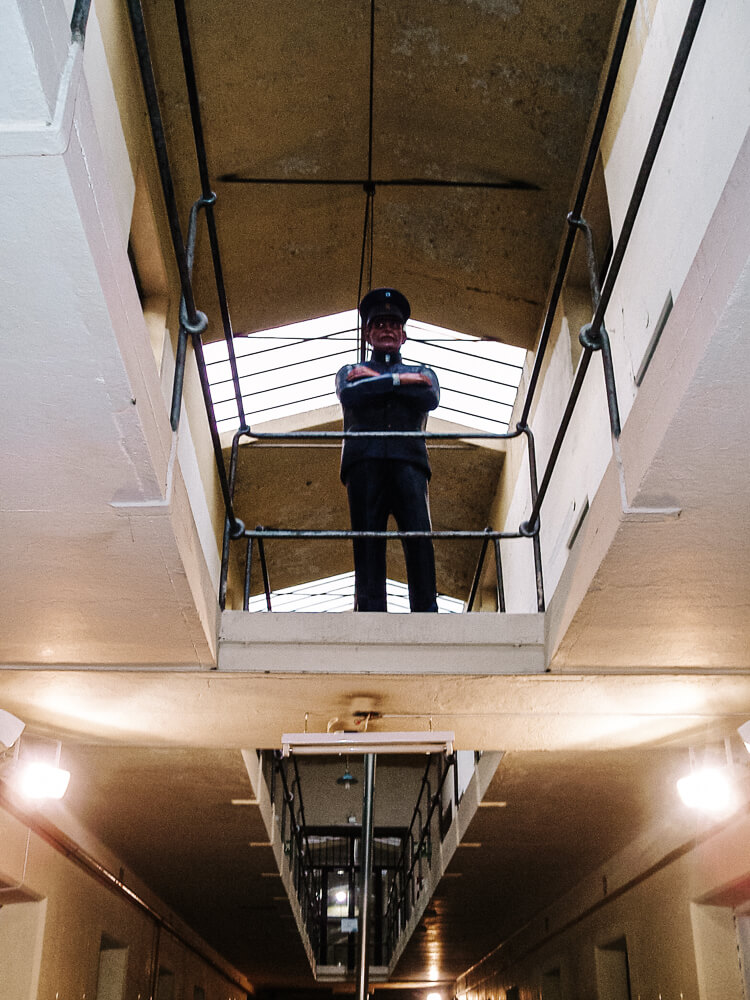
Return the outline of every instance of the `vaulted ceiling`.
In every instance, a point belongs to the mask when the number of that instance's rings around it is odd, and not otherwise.
[[[217,195],[217,217],[229,302],[235,330],[248,332],[353,308],[357,300],[366,196],[361,182],[375,181],[372,285],[396,284],[407,293],[417,319],[531,348],[538,329],[617,5],[614,0],[551,4],[544,0],[412,0],[408,3],[332,1],[321,5],[229,2],[217,6],[194,0],[187,7],[211,184]],[[177,190],[185,214],[200,193],[172,6],[152,1],[144,5]],[[208,254],[198,264],[198,300],[214,304]]]

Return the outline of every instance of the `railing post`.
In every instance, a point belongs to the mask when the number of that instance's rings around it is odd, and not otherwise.
[[[358,956],[358,988],[357,992],[358,1000],[367,1000],[369,963],[368,956],[369,902],[373,848],[373,809],[376,755],[367,753],[364,758],[365,769],[363,798],[362,845],[360,867],[360,898]]]
[[[494,544],[496,575],[497,601],[497,608],[498,612],[505,612],[506,610],[504,590],[503,573],[502,567],[500,543],[499,539],[494,538]]]

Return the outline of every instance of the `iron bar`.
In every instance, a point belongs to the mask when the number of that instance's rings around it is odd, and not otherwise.
[[[243,610],[248,611],[249,609],[250,593],[251,577],[252,561],[253,539],[248,537],[247,542],[243,599]]]
[[[76,0],[73,11],[70,24],[71,34],[71,41],[83,44],[85,39],[85,33],[90,12],[91,0]]]
[[[370,889],[373,854],[373,813],[376,755],[372,753],[364,754],[364,773],[362,833],[362,850],[360,864],[360,895],[358,951],[358,1000],[367,1000],[369,967],[368,944],[369,935]]]
[[[280,334],[275,330],[251,332],[245,331],[235,332],[235,340],[242,339],[257,341],[288,341],[292,344],[297,344],[328,340],[338,340],[349,343],[357,343],[357,327],[346,327],[324,334]],[[430,346],[448,344],[497,344],[501,343],[492,338],[463,336],[445,337],[434,336],[420,337],[412,334],[408,336],[408,344],[426,344]],[[523,365],[491,358],[481,358],[481,360],[514,368],[523,369]],[[477,357],[469,351],[446,347],[441,349],[455,352],[470,357]],[[264,348],[252,354],[261,354],[278,348]],[[209,367],[222,361],[207,362]],[[355,334],[350,337],[344,334]]]
[[[345,529],[281,529],[263,528],[259,526],[255,530],[244,529],[244,537],[264,539],[341,539],[378,538],[394,539],[433,538],[448,540],[473,539],[505,539],[530,537],[532,533],[468,530],[396,531],[357,531]],[[264,555],[260,557],[263,565]]]
[[[214,414],[200,335],[207,325],[206,317],[196,309],[188,263],[187,252],[182,232],[156,86],[140,0],[128,0],[128,7],[157,161],[176,263],[178,268],[186,315],[181,321],[192,336],[206,412],[208,418],[218,476],[228,517],[231,523],[230,533],[238,538],[241,531],[241,524],[234,514],[217,426]]]
[[[171,407],[170,414],[170,425],[173,431],[177,430],[180,418],[184,379],[188,334],[181,322],[179,328],[177,346],[175,357],[175,366]]]
[[[219,182],[258,185],[307,186],[353,187],[364,188],[371,184],[374,188],[383,187],[416,187],[427,188],[509,190],[540,191],[539,185],[518,179],[505,179],[496,181],[448,180],[429,178],[395,178],[389,179],[343,178],[345,179],[305,177],[298,178],[246,177],[233,173],[225,173],[218,178]]]
[[[484,537],[472,582],[466,609],[467,613],[472,611],[475,598],[479,587],[480,581],[490,537],[487,533],[492,530],[489,526],[485,531]]]
[[[255,369],[239,376],[241,380],[278,372],[280,368],[287,369],[301,365],[309,365],[315,360],[328,360],[336,357],[350,354],[350,347],[346,349],[329,353],[318,359],[303,358],[297,361],[287,362],[265,369]],[[264,350],[247,355],[242,355],[243,358],[250,358],[254,360],[268,352]],[[212,388],[233,382],[229,379],[221,379],[211,382]],[[296,344],[287,344],[268,349],[270,351],[276,351],[288,346],[299,346]],[[318,377],[330,378],[332,374],[328,371]],[[224,359],[219,362],[209,362],[207,366],[218,363],[225,364]],[[291,384],[285,382],[283,388]],[[301,381],[310,381],[309,378]],[[290,383],[294,385],[300,383]]]
[[[494,547],[496,574],[496,584],[498,612],[506,612],[502,565],[500,543],[498,539],[493,539]]]
[[[619,273],[650,174],[658,152],[705,5],[705,0],[693,0],[673,63],[656,118],[623,222],[615,250],[605,279],[600,298],[591,326],[595,332],[601,325]]]
[[[190,276],[188,272],[186,250],[181,227],[168,154],[165,134],[159,106],[158,96],[149,49],[142,8],[140,0],[127,0],[130,19],[146,102],[173,247],[189,321],[191,325],[197,324],[199,317],[195,304]]]
[[[403,901],[408,901],[410,894],[413,907],[419,894],[414,885],[414,874],[418,861],[421,861],[422,846],[429,833],[433,815],[440,802],[445,781],[450,768],[446,767],[439,776],[435,794],[428,796],[428,809],[419,840],[415,847],[411,833],[425,787],[429,785],[429,772],[433,761],[430,754],[423,778],[415,809],[398,866],[402,866],[405,873],[401,899],[396,894],[397,885],[395,881],[392,885],[384,918],[389,934],[389,940],[393,939],[391,929],[396,926]],[[411,862],[407,871],[406,867],[406,850],[408,841],[411,841]],[[408,907],[404,909],[404,924],[408,919]],[[452,764],[455,769],[455,755],[453,755]]]
[[[468,431],[464,433],[456,433],[452,436],[456,438],[510,438],[518,436],[521,431],[509,432],[474,432]],[[407,432],[394,432],[382,431],[380,432],[348,432],[346,433],[375,434],[394,436],[406,434],[429,438],[432,433],[419,431]],[[266,420],[270,411],[280,409],[290,405],[290,401],[271,406],[267,406],[257,411],[252,411],[248,416],[252,417],[261,413]],[[331,396],[332,392],[328,391],[291,402],[295,404],[308,403]],[[450,407],[443,403],[442,410],[469,416],[473,418],[477,415],[470,411],[462,410],[454,407]],[[508,427],[508,422],[490,417],[481,417],[485,421]],[[217,423],[235,422],[237,418],[233,416],[220,419]],[[334,435],[341,437],[341,432],[319,432]],[[298,432],[298,436],[309,436],[308,432]],[[450,436],[445,434],[432,435],[445,438]],[[247,436],[254,437],[261,437],[251,432]],[[272,435],[276,438],[280,435]]]
[[[210,388],[205,367],[202,342],[199,333],[193,333],[193,345],[196,356],[200,382],[207,414],[218,476],[227,515],[231,523],[230,530],[232,537],[241,537],[243,524],[234,514],[232,497],[229,487],[218,428],[210,396]]]
[[[186,313],[185,299],[183,294],[180,301],[179,314],[179,328],[176,354],[170,417],[170,424],[173,431],[177,431],[181,413],[188,334],[184,320]],[[197,229],[197,219],[198,211],[202,204],[202,199],[198,199],[191,208],[189,218],[186,254],[188,276],[192,283],[192,277]]]
[[[621,432],[621,426],[613,361],[609,336],[603,322],[599,332],[601,343],[601,349],[605,383],[605,387],[612,437],[619,439]]]
[[[222,554],[219,589],[219,603],[221,610],[225,610],[228,575],[231,535],[231,524],[228,517],[225,517],[225,522],[223,535]],[[230,453],[229,476],[229,486],[230,496],[234,495],[238,462],[239,440],[236,435],[232,442]]]
[[[537,597],[537,610],[542,613],[545,609],[545,602],[543,582],[543,571],[541,555],[541,547],[539,533],[539,513],[537,509],[536,517],[526,523],[531,526],[531,533],[533,546]],[[529,460],[530,490],[532,502],[532,509],[541,504],[537,483],[537,467],[535,447],[535,440],[531,430],[528,426],[525,430]],[[519,530],[524,532],[525,525],[520,525]]]
[[[659,148],[705,4],[705,0],[693,0],[658,112],[623,223],[620,234],[590,327],[595,332],[601,328],[605,311],[611,297],[629,241],[650,174]],[[580,360],[567,405],[550,454],[537,498],[533,505],[531,514],[525,525],[527,529],[533,526],[538,518],[540,506],[544,498],[591,358],[591,348],[585,347]],[[581,212],[574,209],[573,216],[578,217]],[[571,226],[569,233],[574,231]]]
[[[629,31],[637,0],[626,0],[615,40],[598,110],[572,211],[576,217],[581,214],[598,153]],[[519,423],[525,426],[528,422],[548,343],[575,239],[575,232],[568,228],[543,324],[536,355]]]
[[[258,550],[260,561],[267,611],[272,611],[271,594],[263,537],[268,537],[266,530],[259,524],[253,534],[246,533],[246,537],[250,538],[255,536],[258,540]]]
[[[295,780],[290,787],[283,759],[278,750],[275,759],[282,786],[282,814],[281,831],[282,845],[285,841],[285,832],[287,815],[289,820],[289,873],[294,882],[308,935],[314,950],[315,941],[309,929],[317,923],[314,919],[315,896],[312,886],[313,877],[309,862],[311,855],[307,836],[303,804],[296,761],[294,762]],[[296,816],[294,806],[295,800],[298,806]]]
[[[582,346],[601,351],[611,432],[615,439],[620,437],[621,427],[614,369],[610,340],[604,321],[597,330],[587,323],[580,331],[579,338]],[[599,305],[601,297],[599,274],[592,229],[585,219],[581,217],[576,218],[570,213],[568,217],[569,224],[578,228],[584,233],[593,309],[595,313]]]
[[[421,438],[427,440],[460,440],[471,439],[506,440],[518,437],[523,432],[520,428],[506,433],[492,432],[454,432],[450,433],[419,431],[304,431],[280,433],[268,432],[254,432],[248,427],[238,429],[236,437],[246,436],[255,440],[340,440],[356,438],[377,438],[381,437],[396,438]]]
[[[192,127],[206,217],[215,281],[223,328],[235,390],[240,419],[244,424],[244,413],[233,340],[234,336],[229,312],[214,213],[215,194],[211,189],[193,58],[184,0],[174,0],[186,86],[188,94]]]
[[[224,529],[222,539],[222,550],[220,574],[219,591],[218,597],[220,610],[225,610],[228,579],[228,573],[230,549],[230,524],[229,519],[225,517]]]
[[[585,349],[582,353],[565,410],[555,438],[536,499],[533,503],[531,512],[528,519],[524,524],[525,531],[530,537],[536,530],[535,525],[538,520],[540,508],[546,494],[553,471],[585,377],[592,355],[591,349]]]

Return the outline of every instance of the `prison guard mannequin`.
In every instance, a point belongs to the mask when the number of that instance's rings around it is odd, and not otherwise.
[[[425,366],[407,366],[401,361],[400,348],[406,338],[403,328],[411,312],[407,299],[395,289],[378,288],[365,295],[359,307],[363,328],[372,351],[368,363],[344,366],[336,376],[336,390],[343,409],[344,431],[384,431],[425,430],[428,412],[439,405],[439,384],[434,372]],[[427,483],[431,474],[424,438],[378,438],[345,439],[342,446],[341,479],[347,488],[352,529],[356,531],[385,531],[391,513],[401,531],[431,531]],[[386,539],[354,539],[355,605],[356,611],[386,611]],[[406,564],[411,612],[437,612],[434,554],[431,538],[402,540]]]

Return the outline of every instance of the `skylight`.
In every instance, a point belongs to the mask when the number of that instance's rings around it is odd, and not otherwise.
[[[354,572],[308,582],[295,586],[271,592],[271,607],[274,612],[333,612],[352,611],[354,604]],[[388,578],[386,582],[387,592],[387,610],[391,613],[409,613],[408,586]],[[454,598],[439,594],[437,600],[439,613],[462,613],[464,608],[463,602]],[[250,598],[248,610],[258,612],[267,610],[265,594],[261,594]]]
[[[311,411],[311,425],[315,422],[314,411],[337,404],[333,378],[340,367],[357,359],[357,312],[353,310],[248,335],[236,335],[234,344],[246,418],[250,427],[279,418]],[[406,364],[427,364],[436,371],[441,387],[441,402],[433,416],[484,432],[506,433],[527,352],[495,341],[486,341],[411,319],[406,326],[408,338],[401,352]],[[218,431],[234,431],[240,425],[225,341],[205,345],[204,349]]]

